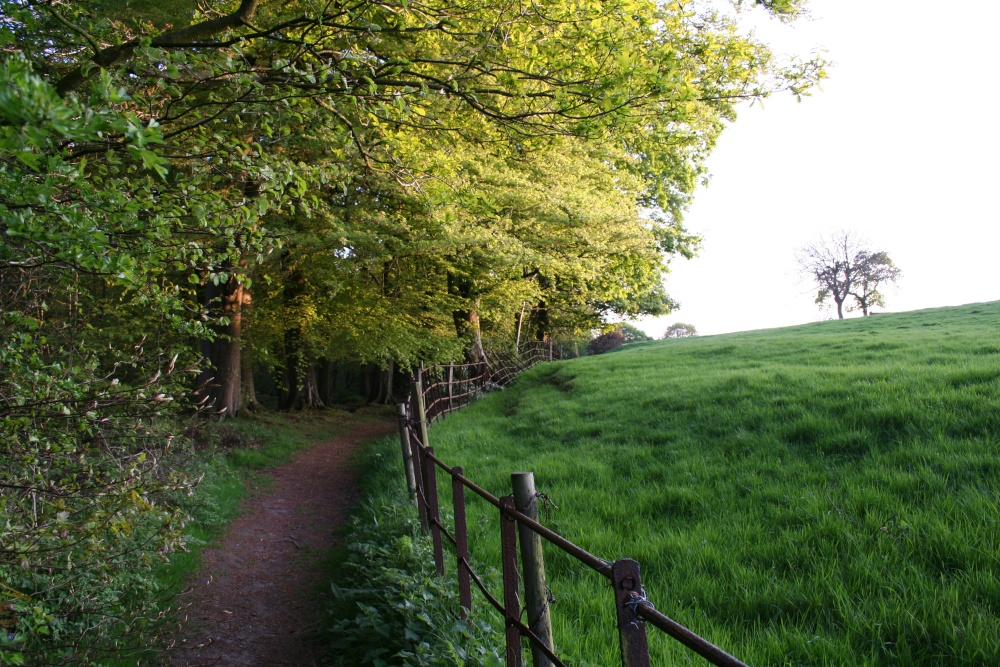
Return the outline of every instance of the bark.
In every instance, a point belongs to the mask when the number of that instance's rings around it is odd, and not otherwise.
[[[534,338],[537,342],[545,342],[549,339],[550,327],[550,320],[548,308],[545,301],[540,301],[536,307],[532,310],[531,317],[531,325],[533,330]]]
[[[453,319],[458,337],[467,341],[466,359],[470,363],[478,363],[487,361],[482,341],[480,318],[478,311],[479,300],[476,298],[474,285],[472,281],[449,274],[448,279],[449,293],[459,297],[468,305],[468,309],[461,309],[453,311]]]
[[[283,380],[283,395],[279,404],[282,410],[291,410],[299,405],[301,394],[301,385],[299,379],[299,368],[301,364],[301,351],[299,341],[299,329],[287,329],[284,333],[283,358],[284,363]]]
[[[231,265],[222,269],[229,273],[229,279],[224,283],[217,285],[210,281],[206,284],[205,299],[207,308],[214,317],[223,317],[228,320],[228,324],[216,324],[212,326],[215,340],[202,343],[202,351],[213,369],[202,372],[202,384],[208,384],[202,391],[208,394],[212,412],[224,419],[238,414],[242,404],[241,377],[241,353],[242,313],[245,291]]]
[[[253,412],[259,411],[261,407],[255,393],[254,372],[254,365],[250,356],[241,349],[241,382],[242,404],[242,411]]]
[[[338,365],[324,359],[317,366],[316,372],[318,392],[321,400],[325,405],[332,405],[336,394],[336,386],[338,374]]]
[[[317,381],[316,366],[311,363],[306,370],[303,380],[302,402],[299,408],[308,409],[324,408],[325,404],[321,398]]]

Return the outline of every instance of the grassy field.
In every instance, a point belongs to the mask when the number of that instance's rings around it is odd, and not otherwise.
[[[728,335],[638,344],[607,355],[538,366],[515,384],[432,428],[430,437],[438,455],[499,495],[508,493],[510,471],[533,470],[539,488],[558,505],[547,525],[607,561],[630,556],[640,561],[647,593],[657,608],[752,665],[1000,665],[1000,302]],[[609,583],[551,548],[547,554],[557,648],[576,665],[613,665],[619,662]],[[479,503],[469,507],[474,556],[494,563],[495,511]],[[706,664],[675,642],[650,629],[654,665]]]

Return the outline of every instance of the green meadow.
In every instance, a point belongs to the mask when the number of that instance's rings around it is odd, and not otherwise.
[[[537,366],[515,384],[434,426],[429,435],[438,455],[499,496],[508,493],[511,471],[533,470],[539,490],[559,505],[545,522],[573,542],[609,561],[628,556],[640,561],[647,595],[659,610],[752,665],[999,665],[1000,657],[1000,302],[812,324],[790,328],[630,345],[610,354]],[[619,664],[610,583],[550,546],[546,552],[557,651],[576,666]],[[495,509],[471,499],[469,520],[474,559],[496,565],[497,519]],[[654,665],[707,664],[652,627],[649,631]],[[478,597],[475,613],[492,614]],[[451,497],[444,478],[441,497]]]

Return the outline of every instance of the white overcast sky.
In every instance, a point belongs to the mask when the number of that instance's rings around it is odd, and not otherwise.
[[[682,307],[671,316],[637,323],[656,338],[675,320],[694,324],[702,335],[798,324],[832,317],[814,304],[815,291],[797,277],[795,250],[819,235],[839,229],[856,231],[890,254],[904,274],[897,287],[887,292],[887,312],[1000,300],[1000,118],[1000,0],[971,0],[955,3],[926,0],[810,0],[811,18],[786,27],[771,21],[756,32],[778,52],[806,53],[818,47],[833,64],[821,89],[799,103],[788,97],[741,109],[738,121],[725,131],[707,165],[712,175],[709,187],[700,189],[685,221],[689,230],[704,236],[703,251],[693,261],[675,260],[666,287]]]

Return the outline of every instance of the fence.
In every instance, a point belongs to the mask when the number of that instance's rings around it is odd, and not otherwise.
[[[522,638],[529,639],[534,667],[566,666],[554,652],[542,554],[542,539],[612,581],[623,667],[646,667],[650,665],[646,621],[714,664],[723,667],[748,667],[741,661],[656,610],[646,597],[641,581],[639,563],[629,558],[611,563],[591,554],[538,522],[538,497],[531,472],[512,474],[513,494],[497,498],[464,476],[463,467],[451,467],[435,455],[427,436],[427,424],[462,405],[466,405],[485,385],[474,391],[475,378],[490,377],[490,371],[475,365],[461,371],[467,375],[456,380],[456,367],[448,366],[417,374],[409,404],[399,404],[401,443],[408,485],[416,498],[422,529],[431,534],[436,571],[445,575],[444,539],[453,546],[462,617],[472,612],[472,584],[505,619],[506,667],[522,667]],[[491,594],[470,565],[466,519],[466,489],[499,510],[503,592],[501,601]],[[454,523],[451,531],[442,522],[438,497],[437,469],[451,477]],[[523,566],[524,598],[529,624],[521,621],[521,599],[519,595],[518,543]],[[425,378],[434,378],[425,388]]]
[[[426,418],[431,423],[451,412],[467,405],[480,394],[492,388],[506,387],[522,372],[540,362],[553,360],[561,356],[561,350],[549,343],[537,343],[526,346],[520,354],[492,351],[488,353],[489,362],[435,366],[421,371]]]

